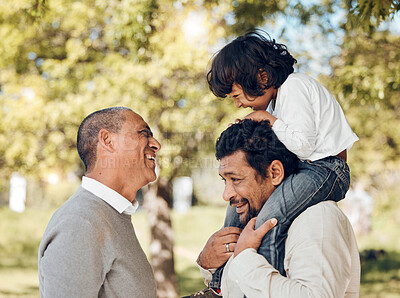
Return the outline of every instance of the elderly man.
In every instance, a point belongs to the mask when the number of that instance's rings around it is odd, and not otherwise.
[[[84,164],[86,172],[78,189],[53,215],[44,233],[39,249],[38,266],[41,297],[156,297],[156,287],[152,269],[138,241],[130,218],[139,204],[135,200],[137,190],[156,179],[155,168],[156,152],[160,150],[160,145],[153,135],[149,127],[141,117],[130,109],[122,107],[114,107],[97,111],[86,117],[81,124],[78,131],[77,144],[78,153]]]
[[[264,235],[277,224],[275,219],[268,220],[263,223],[257,223],[258,229],[254,230],[256,223],[256,217],[265,203],[274,191],[291,191],[288,175],[296,171],[297,158],[276,138],[267,121],[257,122],[249,120],[231,126],[222,133],[216,144],[216,156],[220,161],[219,174],[226,183],[223,197],[240,216],[240,222],[247,224],[243,232],[237,227],[225,227],[211,236],[197,260],[206,284],[210,287],[190,297],[217,297],[222,295],[214,287],[219,281],[214,270],[227,262],[221,276],[221,288],[223,297],[271,297],[275,298],[318,297],[359,297],[360,266],[358,250],[353,231],[348,220],[333,201],[323,202],[309,208],[297,217],[290,227],[286,241],[284,264],[286,276],[282,276],[257,250]],[[217,283],[209,284],[213,273]],[[278,187],[285,182],[284,187]]]

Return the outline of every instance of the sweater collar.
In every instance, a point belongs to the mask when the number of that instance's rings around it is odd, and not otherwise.
[[[121,214],[123,213],[126,214],[131,215],[136,212],[139,205],[136,199],[133,204],[131,202],[114,190],[94,179],[84,176],[82,178],[82,187],[97,196],[103,200],[111,206]]]

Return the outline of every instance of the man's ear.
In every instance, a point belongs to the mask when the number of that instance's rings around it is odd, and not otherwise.
[[[284,180],[284,176],[285,176],[283,164],[279,160],[275,160],[273,161],[272,161],[268,168],[268,175],[271,179],[272,183],[274,186],[278,186]]]
[[[103,149],[107,151],[112,152],[115,150],[115,145],[113,141],[114,138],[113,137],[112,133],[105,129],[101,129],[99,132],[98,137],[98,143]]]

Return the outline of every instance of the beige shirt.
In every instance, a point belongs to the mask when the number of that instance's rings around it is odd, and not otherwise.
[[[229,259],[225,267],[222,278],[222,292],[224,297],[236,297],[241,298],[245,295],[252,298],[263,297],[283,298],[310,297],[344,297],[348,298],[359,297],[360,275],[360,265],[359,254],[355,236],[350,223],[334,201],[326,201],[309,208],[294,221],[289,229],[285,247],[285,258],[284,263],[287,277],[284,277],[268,263],[264,257],[260,255],[253,249],[248,249],[240,253],[237,257]],[[202,270],[206,282],[211,275]]]

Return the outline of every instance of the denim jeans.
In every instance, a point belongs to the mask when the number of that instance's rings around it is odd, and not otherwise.
[[[338,157],[331,156],[314,162],[308,161],[299,161],[299,169],[298,173],[288,176],[275,190],[268,199],[258,214],[255,228],[257,228],[269,219],[274,217],[278,220],[278,224],[270,231],[265,235],[257,252],[264,256],[270,264],[274,267],[284,276],[286,276],[284,268],[285,242],[290,225],[297,216],[309,207],[326,200],[332,200],[337,202],[344,198],[350,183],[350,171],[345,161]],[[230,226],[243,227],[240,223],[238,215],[234,207],[228,206],[224,226]],[[210,286],[214,288],[220,288],[223,268],[222,265],[213,275]]]

